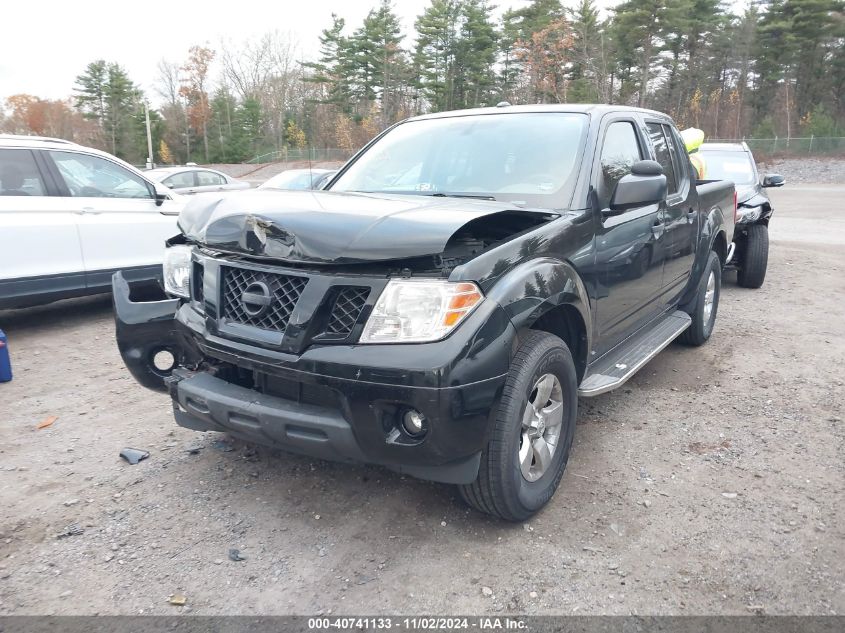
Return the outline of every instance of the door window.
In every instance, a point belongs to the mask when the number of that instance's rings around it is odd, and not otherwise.
[[[213,186],[226,184],[225,179],[221,175],[208,171],[199,171],[197,174],[197,181],[198,186]]]
[[[691,165],[690,164],[689,155],[684,144],[681,140],[677,132],[670,126],[664,124],[664,132],[669,143],[669,147],[674,159],[675,169],[678,182],[678,190],[684,190],[688,183]]]
[[[150,187],[144,179],[115,163],[97,156],[73,152],[51,151],[50,153],[70,192],[72,197],[137,198],[154,198]]]
[[[617,183],[624,176],[631,173],[631,168],[634,163],[642,159],[642,154],[636,131],[632,122],[626,121],[619,121],[610,124],[606,131],[600,157],[600,172],[598,186],[598,193],[600,208],[607,208]]]
[[[0,196],[44,196],[46,190],[32,152],[26,149],[0,149]]]
[[[667,193],[670,195],[678,192],[678,184],[673,161],[669,146],[669,142],[663,125],[656,123],[647,123],[647,126],[652,144],[654,148],[657,162],[662,166],[667,179]]]
[[[194,186],[194,177],[193,172],[181,172],[165,178],[162,182],[169,188],[188,188]]]

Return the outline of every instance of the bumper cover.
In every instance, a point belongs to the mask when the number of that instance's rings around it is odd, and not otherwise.
[[[322,346],[295,356],[215,336],[202,329],[203,319],[180,301],[132,302],[129,285],[117,274],[113,284],[118,344],[123,358],[134,377],[145,387],[170,391],[177,423],[189,429],[223,431],[249,441],[323,459],[376,464],[420,478],[449,483],[468,483],[475,480],[492,413],[499,405],[515,330],[501,309],[491,301],[486,315],[477,310],[478,327],[464,328],[464,339],[455,337],[433,344],[390,346]],[[230,381],[220,366],[236,367],[255,376],[272,376],[301,385],[330,391],[333,397],[322,401],[301,401]],[[408,407],[422,412],[429,424],[428,432],[421,441],[397,433],[401,415]],[[151,359],[161,348],[172,352],[178,363],[174,370],[158,371]]]

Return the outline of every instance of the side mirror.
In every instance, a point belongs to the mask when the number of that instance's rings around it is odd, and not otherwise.
[[[156,206],[160,206],[167,200],[172,198],[168,191],[168,187],[160,183],[154,183],[155,196],[155,202]]]
[[[767,174],[764,178],[762,183],[762,187],[782,187],[785,183],[785,179],[783,175],[777,174]]]
[[[630,209],[660,202],[665,198],[667,190],[667,179],[660,164],[655,161],[643,160],[632,164],[631,173],[619,179],[610,201],[610,208],[603,213],[607,216],[618,215]]]

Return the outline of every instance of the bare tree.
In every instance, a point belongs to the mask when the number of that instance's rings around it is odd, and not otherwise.
[[[301,77],[300,63],[297,59],[297,47],[295,41],[287,34],[277,31],[266,32],[259,40],[248,40],[238,44],[223,42],[221,46],[222,53],[221,57],[224,77],[237,93],[241,100],[253,99],[259,102],[262,110],[267,116],[268,130],[277,147],[281,146],[284,136],[286,113],[292,109],[296,85]]]

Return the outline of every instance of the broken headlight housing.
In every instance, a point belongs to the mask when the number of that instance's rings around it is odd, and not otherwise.
[[[736,223],[751,223],[755,222],[760,218],[762,211],[762,205],[751,207],[738,206],[737,212]]]
[[[360,339],[360,343],[400,343],[437,341],[445,337],[476,308],[483,299],[482,293],[473,282],[451,282],[444,280],[390,280],[383,290],[365,326]]]
[[[165,291],[169,294],[184,298],[189,298],[190,292],[190,277],[192,246],[176,245],[166,249],[164,254],[163,271],[163,275]]]

